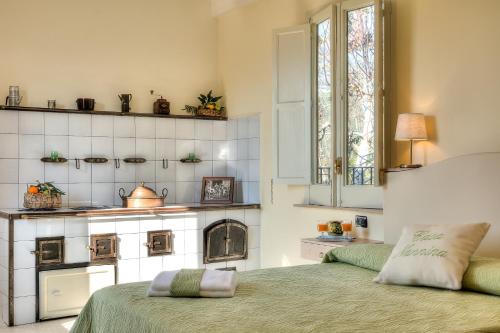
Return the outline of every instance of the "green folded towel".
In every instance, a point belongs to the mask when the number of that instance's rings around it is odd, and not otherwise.
[[[203,275],[205,273],[205,269],[181,269],[175,276],[172,282],[170,291],[172,297],[200,297],[200,286]]]

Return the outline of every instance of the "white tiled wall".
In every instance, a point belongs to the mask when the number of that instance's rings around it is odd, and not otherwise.
[[[76,217],[66,218],[27,220],[16,220],[14,234],[14,304],[16,325],[31,323],[35,321],[36,274],[35,265],[35,255],[31,253],[35,248],[35,238],[65,236],[65,263],[89,262],[89,235],[96,233],[118,233],[118,283],[124,283],[151,280],[162,270],[173,270],[183,268],[205,268],[213,269],[227,267],[236,267],[240,271],[250,270],[260,268],[260,211],[256,209],[242,209],[240,210],[228,210],[175,213],[160,216],[132,217],[128,216],[81,218]],[[203,264],[203,229],[212,223],[225,218],[232,218],[246,224],[249,229],[249,255],[247,260],[209,264]],[[146,244],[147,232],[154,230],[172,230],[174,234],[173,247],[174,255],[148,257]],[[7,301],[8,280],[7,245],[7,221],[0,219],[0,297],[2,301]]]
[[[258,116],[226,121],[97,115],[61,114],[34,112],[0,111],[0,208],[15,208],[22,207],[23,196],[28,183],[38,181],[52,181],[67,193],[63,202],[65,206],[102,205],[121,205],[117,190],[122,187],[129,193],[138,183],[143,182],[159,192],[166,187],[169,192],[166,203],[188,203],[199,202],[202,176],[236,176],[236,202],[259,202],[259,179],[260,133]],[[65,164],[42,163],[39,158],[49,156],[52,150],[58,151],[61,156],[71,159]],[[147,159],[146,163],[137,165],[121,162],[119,168],[115,168],[113,159],[117,158],[122,160],[127,157],[142,157]],[[195,165],[185,164],[178,161],[194,151],[204,162]],[[83,162],[83,157],[108,157],[109,163],[91,165]],[[80,169],[76,169],[75,157],[80,159]],[[163,167],[163,159],[168,160],[167,167]]]

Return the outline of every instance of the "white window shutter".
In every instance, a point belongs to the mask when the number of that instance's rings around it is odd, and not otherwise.
[[[275,30],[273,41],[273,153],[274,157],[273,170],[275,182],[287,184],[311,184],[311,48],[311,29],[309,24],[295,27]]]

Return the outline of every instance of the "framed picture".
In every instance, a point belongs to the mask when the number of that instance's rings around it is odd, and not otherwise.
[[[234,187],[234,177],[204,177],[202,183],[202,190],[200,203],[204,204],[213,203],[218,203],[220,204],[224,203],[228,204],[233,203]]]

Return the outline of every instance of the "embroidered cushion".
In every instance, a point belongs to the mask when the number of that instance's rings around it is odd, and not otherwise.
[[[489,223],[480,223],[478,224],[448,225],[415,225],[404,228],[401,237],[392,252],[388,260],[374,281],[379,283],[409,285],[418,285],[457,290],[461,289],[463,276],[469,264],[470,257],[474,253],[490,227]]]

